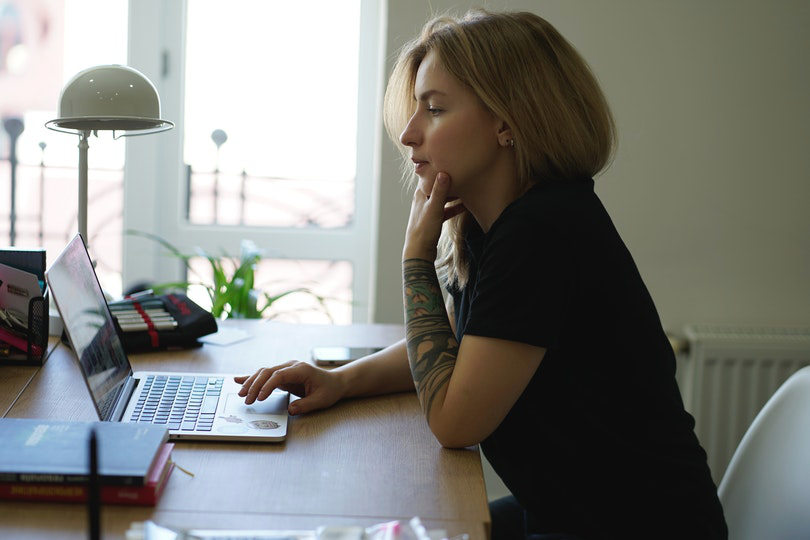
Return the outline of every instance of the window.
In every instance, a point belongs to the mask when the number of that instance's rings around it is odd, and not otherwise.
[[[279,2],[232,0],[224,10],[220,1],[189,1],[186,17],[183,152],[188,174],[189,224],[249,225],[280,228],[299,227],[335,228],[351,225],[354,212],[354,184],[356,173],[358,60],[360,0]]]
[[[177,124],[171,132],[128,140],[124,228],[156,233],[190,254],[197,246],[209,253],[238,254],[240,242],[247,238],[266,250],[268,260],[259,265],[257,281],[282,281],[293,287],[296,276],[321,295],[336,299],[333,320],[340,323],[368,321],[370,308],[372,237],[373,150],[378,133],[380,59],[377,35],[380,3],[376,0],[312,0],[291,2],[191,0],[184,2],[130,3],[130,65],[146,73],[161,93],[163,116]],[[125,284],[147,278],[170,281],[183,278],[179,264],[160,256],[161,249],[140,237],[124,236]],[[316,314],[298,314],[294,320],[327,322]],[[281,266],[289,268],[290,277],[272,274]]]
[[[0,210],[0,244],[13,244],[22,247],[42,246],[46,248],[49,265],[77,231],[78,138],[46,129],[44,123],[56,117],[60,91],[66,82],[84,68],[102,64],[125,64],[127,57],[127,0],[0,0],[0,112],[5,120],[15,119],[23,130],[13,141],[16,157],[14,169],[14,200],[10,197],[12,170],[12,136],[4,129],[0,129],[0,187],[2,206]],[[121,292],[121,264],[122,190],[125,146],[122,140],[114,141],[108,132],[99,132],[99,137],[91,137],[89,142],[88,223],[90,246],[102,287],[114,295]]]
[[[0,88],[4,117],[20,118],[25,129],[15,140],[15,196],[0,224],[0,233],[19,246],[45,245],[51,262],[76,231],[78,138],[45,129],[45,122],[56,117],[59,91],[80,70],[99,64],[127,64],[145,73],[160,91],[163,117],[177,123],[174,131],[114,141],[108,131],[89,138],[89,245],[103,289],[115,296],[137,281],[174,281],[185,278],[180,262],[164,256],[159,245],[122,232],[130,229],[158,234],[190,254],[197,246],[210,253],[238,254],[242,239],[252,240],[266,251],[267,258],[258,268],[257,282],[284,288],[306,286],[334,300],[330,305],[334,322],[368,322],[373,288],[371,262],[373,254],[372,201],[376,143],[378,139],[382,58],[378,40],[381,0],[232,1],[202,0],[155,2],[115,0],[0,0],[3,40],[0,46]],[[11,151],[7,149],[0,160],[0,191],[11,191]],[[328,321],[322,315],[295,315],[295,320]],[[0,146],[9,149],[11,136],[0,128]]]

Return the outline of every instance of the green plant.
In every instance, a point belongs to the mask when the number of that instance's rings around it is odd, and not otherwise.
[[[218,318],[239,318],[254,319],[266,317],[271,319],[281,313],[275,313],[268,316],[269,310],[279,299],[294,294],[305,294],[316,300],[318,306],[328,318],[332,320],[325,303],[326,298],[305,287],[297,287],[272,294],[256,289],[255,270],[264,253],[252,241],[246,240],[241,241],[240,257],[236,258],[225,253],[221,256],[215,256],[199,248],[196,255],[185,254],[159,235],[128,229],[127,234],[138,236],[152,240],[160,244],[173,256],[183,261],[189,275],[195,276],[198,280],[162,283],[150,286],[157,294],[174,289],[188,290],[192,286],[198,286],[205,289],[211,301],[211,314]],[[213,282],[207,284],[189,262],[195,257],[202,257],[207,260],[212,271]]]

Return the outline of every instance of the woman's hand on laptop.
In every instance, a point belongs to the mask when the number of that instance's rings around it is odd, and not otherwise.
[[[291,361],[277,366],[259,369],[253,375],[234,377],[235,382],[243,385],[239,392],[239,396],[245,397],[245,403],[249,404],[266,399],[276,388],[295,394],[301,398],[291,402],[288,408],[289,413],[293,415],[307,413],[315,410],[329,407],[338,401],[343,395],[342,384],[338,377],[326,370],[314,366],[305,362]]]

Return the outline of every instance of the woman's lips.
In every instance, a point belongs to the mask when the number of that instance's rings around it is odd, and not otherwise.
[[[415,160],[414,163],[414,168],[415,172],[417,175],[427,167],[428,163],[429,162],[423,161],[419,161]]]

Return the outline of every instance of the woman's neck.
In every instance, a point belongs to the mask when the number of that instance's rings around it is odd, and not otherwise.
[[[520,187],[514,167],[503,167],[493,171],[481,179],[473,189],[460,197],[464,205],[476,220],[483,231],[487,233],[506,207],[520,197],[527,189]]]

